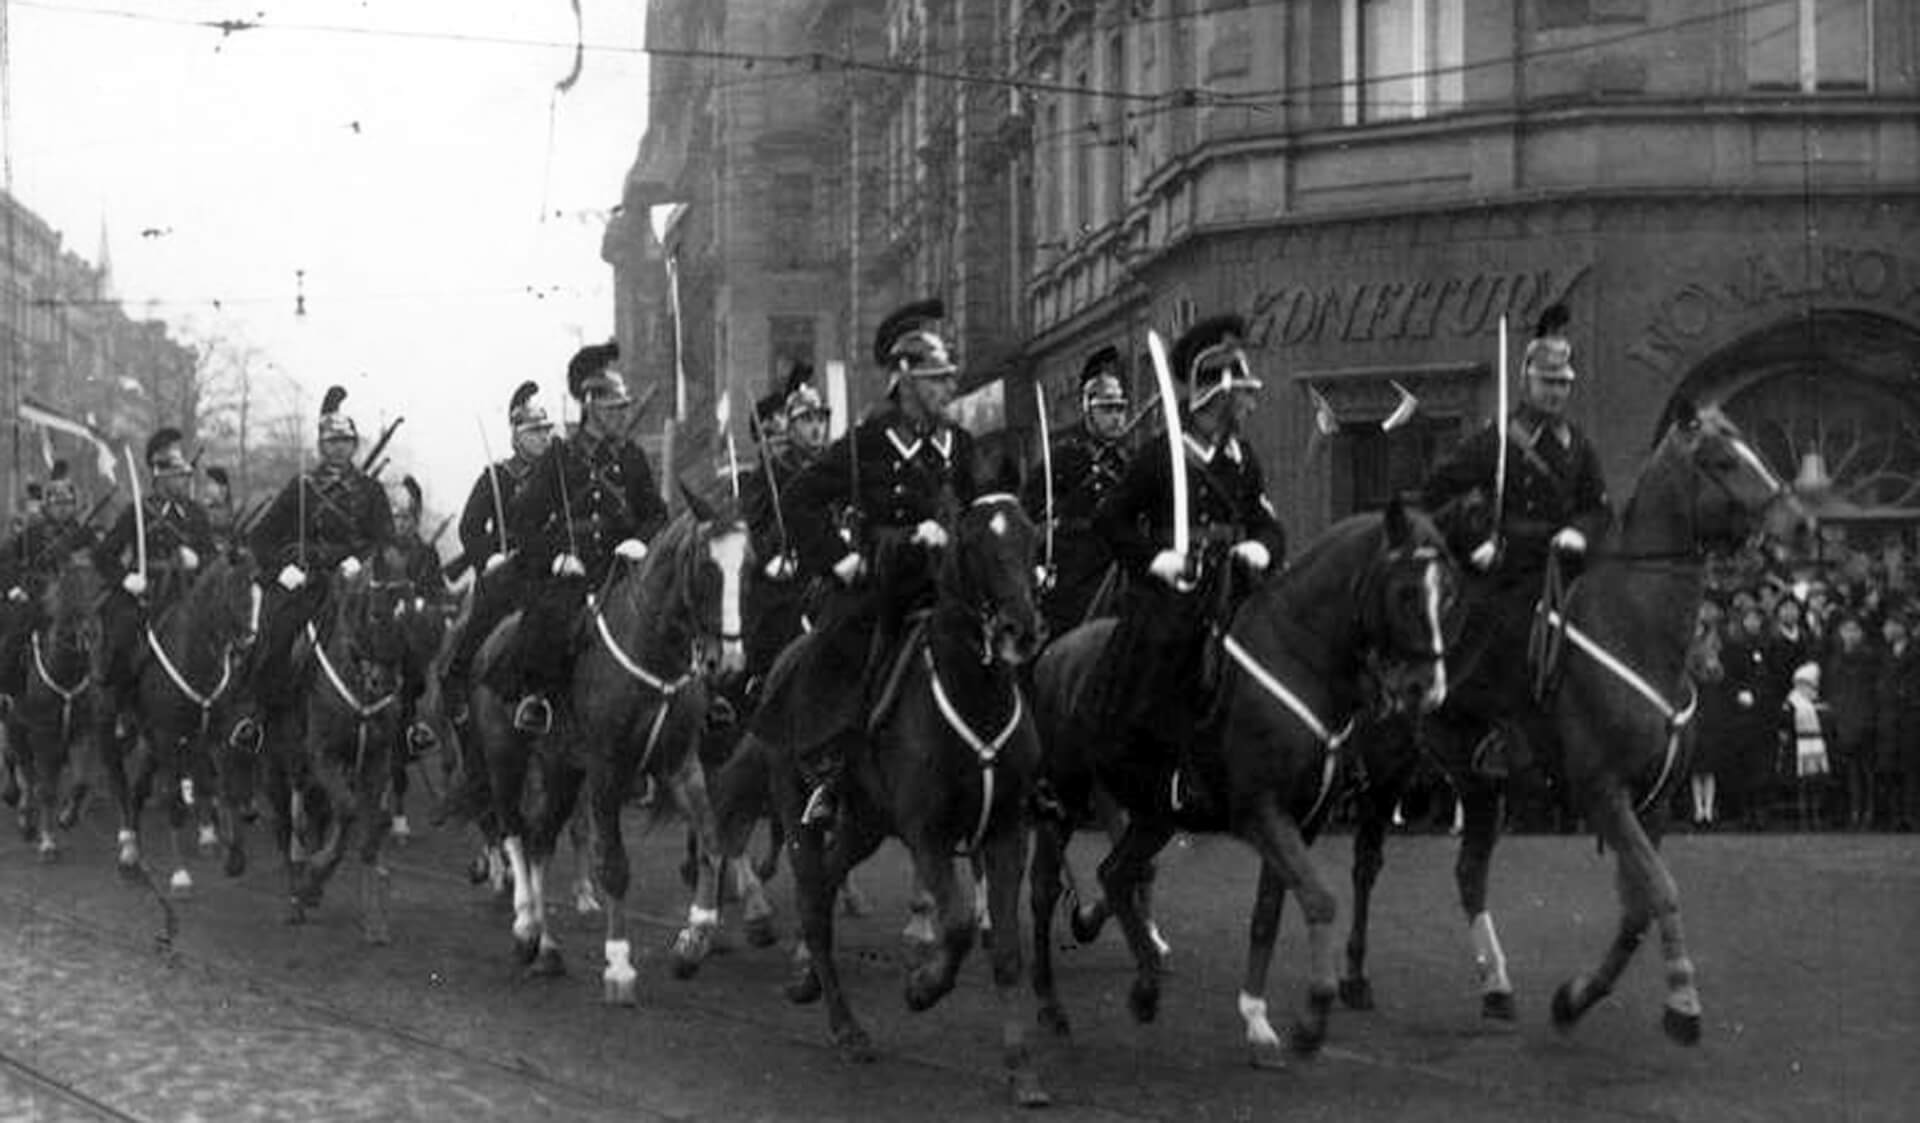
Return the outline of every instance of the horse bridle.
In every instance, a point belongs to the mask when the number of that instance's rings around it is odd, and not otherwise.
[[[994,625],[1004,605],[991,588],[979,588],[964,569],[959,553],[956,549],[951,561],[965,586],[962,598],[974,620],[980,646],[980,662],[983,667],[993,661]],[[1006,492],[993,492],[977,496],[969,506],[973,508],[988,507],[1013,510],[1024,517],[1025,513],[1016,497]]]

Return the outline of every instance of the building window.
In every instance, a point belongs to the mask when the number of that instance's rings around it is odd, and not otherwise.
[[[1464,101],[1464,0],[1341,0],[1344,121],[1348,124],[1419,118],[1460,108]]]
[[[813,177],[808,174],[778,174],[772,179],[771,224],[768,241],[771,266],[777,269],[801,269],[810,265],[813,255]]]
[[[1127,142],[1126,101],[1119,97],[1107,98],[1105,129],[1100,139],[1106,147],[1106,188],[1103,212],[1107,220],[1118,220],[1124,213],[1127,190],[1125,179],[1125,157]],[[1106,73],[1106,85],[1111,92],[1128,89],[1124,34],[1117,31],[1110,37]]]
[[[770,378],[777,386],[795,364],[816,365],[816,340],[814,318],[807,316],[770,316],[768,322]]]
[[[1871,11],[1869,0],[1780,0],[1774,3],[1750,6],[1746,16],[1746,44],[1749,88],[1757,90],[1832,91],[1864,91],[1870,87]]]
[[[1352,514],[1382,509],[1394,495],[1417,494],[1435,461],[1452,447],[1460,436],[1461,418],[1419,416],[1390,432],[1382,432],[1377,421],[1343,423],[1333,438],[1330,518],[1336,521]]]
[[[1042,239],[1052,240],[1058,237],[1062,228],[1060,209],[1060,191],[1058,168],[1054,155],[1055,146],[1064,143],[1060,133],[1060,112],[1057,104],[1050,103],[1044,108],[1042,121],[1040,173],[1042,206],[1040,221]]]
[[[1082,70],[1077,76],[1076,83],[1081,92],[1075,98],[1079,108],[1077,127],[1067,142],[1071,145],[1072,163],[1071,169],[1073,200],[1069,222],[1077,224],[1078,232],[1083,233],[1091,228],[1093,215],[1093,156],[1099,144],[1099,122],[1094,98],[1088,93],[1088,73]]]

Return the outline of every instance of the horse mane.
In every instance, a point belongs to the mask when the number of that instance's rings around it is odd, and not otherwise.
[[[677,581],[683,580],[684,555],[696,539],[700,523],[691,510],[686,510],[671,520],[655,539],[638,567],[629,567],[630,573],[617,579],[617,584],[626,589],[637,605],[643,606],[662,605]]]
[[[1670,409],[1663,421],[1652,452],[1637,474],[1627,502],[1615,527],[1615,533],[1632,522],[1644,499],[1652,493],[1648,484],[1657,479],[1665,481],[1664,471],[1671,462],[1683,455],[1685,429],[1674,412]],[[1717,435],[1738,436],[1739,429],[1716,404],[1697,406],[1694,411],[1698,431]]]
[[[42,603],[49,620],[57,624],[69,625],[95,611],[94,601],[98,598],[99,584],[92,563],[88,562],[69,562],[63,565],[55,579],[47,584],[43,593]]]

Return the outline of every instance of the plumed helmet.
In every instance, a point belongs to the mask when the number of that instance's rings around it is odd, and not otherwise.
[[[395,514],[408,514],[418,520],[423,508],[423,496],[421,486],[415,477],[407,474],[390,493],[390,505]]]
[[[155,478],[189,475],[194,470],[183,449],[184,436],[178,428],[164,427],[152,434],[146,446],[145,455],[146,463]]]
[[[783,389],[775,389],[756,399],[753,409],[753,431],[757,440],[761,433],[778,430],[777,422],[784,417],[786,396]]]
[[[933,377],[954,375],[957,370],[949,345],[937,328],[946,315],[943,302],[936,298],[914,302],[897,310],[885,318],[875,331],[874,360],[892,376]]]
[[[1094,406],[1107,405],[1126,406],[1128,399],[1126,388],[1122,380],[1120,354],[1116,347],[1110,345],[1099,348],[1086,358],[1080,374],[1081,396],[1083,411],[1090,411]]]
[[[318,426],[318,440],[343,439],[358,440],[357,429],[352,419],[341,412],[340,407],[347,396],[347,392],[342,386],[329,387],[323,398]]]
[[[1239,388],[1260,389],[1263,384],[1251,371],[1244,348],[1247,331],[1244,319],[1235,313],[1202,319],[1187,330],[1175,344],[1171,356],[1173,378],[1189,387],[1189,408],[1198,409],[1220,393]]]
[[[610,340],[605,343],[583,347],[568,361],[567,384],[570,395],[584,404],[595,403],[610,405],[624,404],[630,401],[624,377],[615,365],[621,356],[617,341]]]
[[[539,396],[539,387],[537,382],[529,380],[521,383],[510,397],[509,416],[510,424],[514,433],[552,429],[552,421]]]
[[[809,363],[795,363],[787,378],[783,406],[784,413],[789,422],[804,416],[827,414],[828,408],[823,397],[812,383],[815,368]]]
[[[1527,345],[1524,357],[1524,371],[1550,381],[1573,382],[1577,374],[1571,364],[1572,346],[1565,333],[1571,318],[1566,304],[1556,303],[1543,310],[1537,322],[1534,335]]]
[[[77,501],[78,495],[76,481],[72,478],[70,464],[65,459],[55,460],[50,470],[48,479],[43,489],[43,500],[50,502],[58,499],[72,501]]]

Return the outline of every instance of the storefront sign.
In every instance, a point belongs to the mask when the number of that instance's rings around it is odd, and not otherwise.
[[[1251,302],[1249,325],[1254,342],[1263,346],[1303,346],[1332,341],[1371,342],[1430,339],[1437,336],[1474,337],[1493,331],[1502,311],[1517,325],[1527,325],[1541,308],[1566,298],[1589,267],[1584,265],[1575,268],[1481,273],[1463,276],[1351,282],[1319,286],[1292,286],[1256,292]]]
[[[1793,312],[1829,304],[1873,304],[1912,317],[1920,317],[1920,260],[1897,257],[1883,250],[1828,245],[1812,255],[1761,253],[1746,255],[1718,279],[1687,283],[1665,294],[1637,341],[1625,351],[1630,361],[1665,376],[1687,365],[1703,340],[1718,340],[1724,320],[1746,318],[1753,311],[1770,305],[1789,304]]]

